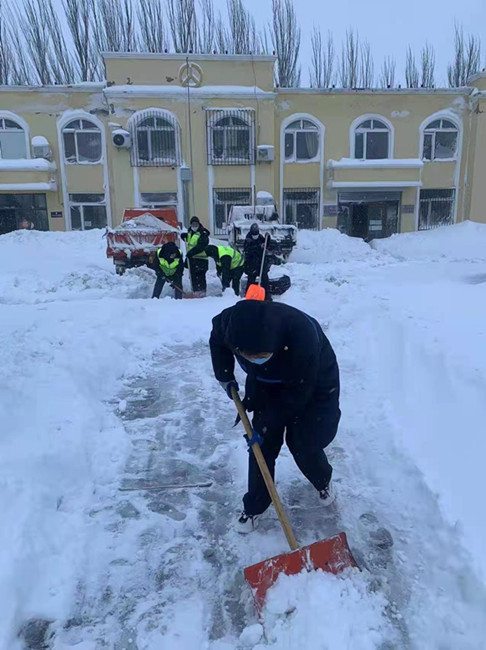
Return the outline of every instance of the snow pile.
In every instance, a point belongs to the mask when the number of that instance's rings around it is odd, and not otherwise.
[[[372,241],[372,247],[376,250],[390,255],[401,261],[407,260],[420,261],[438,261],[442,260],[457,261],[461,260],[486,261],[486,225],[468,221],[456,225],[439,228],[434,230],[395,235],[389,238]]]
[[[180,231],[169,224],[156,217],[151,212],[147,212],[141,215],[125,221],[115,228],[110,230],[112,232],[122,232],[136,230],[135,229],[162,232],[170,232],[179,233]]]
[[[290,261],[299,263],[310,264],[361,261],[365,261],[378,256],[376,252],[371,249],[369,245],[362,240],[357,238],[353,238],[341,233],[336,229],[329,228],[318,232],[302,230],[298,232],[297,245],[291,254]]]
[[[356,650],[375,650],[387,641],[391,643],[396,638],[392,626],[385,613],[386,601],[382,594],[370,592],[368,584],[362,575],[350,572],[344,577],[337,577],[321,571],[314,571],[293,576],[281,575],[273,588],[268,591],[263,616],[265,632],[268,643],[263,643],[253,646],[253,650],[263,650],[268,647],[280,650],[293,650],[299,648],[307,650],[331,650],[349,648]],[[252,641],[257,637],[258,629],[252,628]],[[249,634],[245,631],[243,635],[243,641]]]

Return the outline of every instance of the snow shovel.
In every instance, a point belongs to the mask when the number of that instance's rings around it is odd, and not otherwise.
[[[261,285],[261,281],[265,259],[266,250],[269,237],[268,231],[265,235],[265,240],[260,271],[260,273],[258,277],[257,284],[251,284],[248,288],[245,297],[246,299],[264,301],[266,296],[266,291]]]
[[[254,454],[263,477],[288,543],[290,547],[290,551],[245,568],[244,572],[246,580],[252,589],[257,610],[261,612],[267,591],[276,581],[280,574],[294,575],[304,571],[309,571],[319,569],[333,574],[337,574],[350,567],[358,567],[348,545],[346,536],[344,532],[327,539],[321,540],[300,548],[294,535],[258,442],[254,442],[251,448]],[[232,387],[231,393],[249,440],[252,440],[252,427],[237,391]]]

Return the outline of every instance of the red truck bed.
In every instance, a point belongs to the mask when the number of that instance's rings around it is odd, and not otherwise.
[[[176,208],[145,209],[135,209],[125,210],[123,220],[120,226],[107,230],[107,258],[113,258],[118,274],[123,274],[126,269],[146,264],[150,256],[165,243],[172,241],[177,243],[179,239],[179,225],[177,219]]]

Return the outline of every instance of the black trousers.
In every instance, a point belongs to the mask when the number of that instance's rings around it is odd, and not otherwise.
[[[262,272],[261,282],[261,286],[265,289],[265,300],[271,300],[269,281],[268,270],[269,272],[269,266],[265,265]],[[248,277],[248,287],[252,284],[256,284],[258,276],[260,272],[260,267],[248,267],[244,270]]]
[[[328,484],[332,475],[332,468],[323,449],[332,442],[336,434],[339,420],[339,415],[335,422],[323,422],[322,415],[318,407],[314,407],[304,414],[293,419],[286,427],[276,428],[267,428],[261,447],[262,452],[273,478],[275,471],[275,462],[278,456],[284,440],[284,429],[286,443],[299,469],[317,490],[323,490]],[[263,513],[272,502],[256,460],[251,450],[249,454],[248,490],[243,499],[244,511],[249,515],[255,515]],[[253,428],[260,433],[258,413],[252,420]]]
[[[207,287],[206,278],[206,273],[207,273],[209,264],[207,259],[188,258],[189,267],[190,271],[190,275],[192,283],[192,290],[195,292],[206,292]]]
[[[181,290],[182,286],[182,276],[178,275],[173,277],[169,279],[161,272],[157,272],[157,276],[153,291],[152,298],[160,298],[161,293],[166,282],[174,281],[174,295],[175,299],[182,299],[183,295]]]
[[[222,278],[222,283],[223,291],[231,285],[234,291],[235,295],[240,296],[240,283],[245,267],[241,266],[231,270],[226,277]]]

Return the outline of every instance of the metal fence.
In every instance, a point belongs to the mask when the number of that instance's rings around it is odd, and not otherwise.
[[[155,167],[180,166],[181,162],[179,130],[179,126],[174,117],[167,113],[157,110],[152,111],[144,111],[137,120],[132,123],[131,128],[132,145],[131,150],[131,165],[135,167]]]
[[[454,216],[455,190],[421,190],[420,195],[420,204],[418,230],[428,230],[452,224]]]
[[[214,221],[214,235],[226,235],[226,227],[230,211],[233,205],[250,205],[252,192],[250,188],[225,188],[221,189],[213,189]]]
[[[297,189],[284,189],[283,196],[283,208],[285,223],[295,225],[300,229],[304,229],[315,230],[319,229],[319,220],[320,190],[317,188],[299,188]]]
[[[207,148],[208,165],[249,165],[255,163],[255,136],[254,113],[253,109],[229,109],[213,110],[207,109],[206,114]]]

